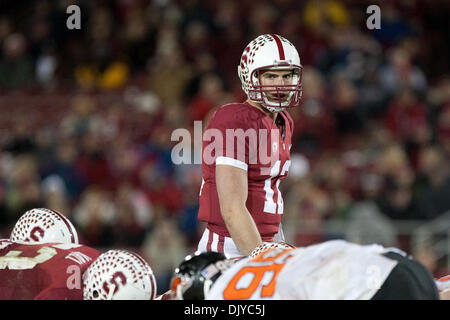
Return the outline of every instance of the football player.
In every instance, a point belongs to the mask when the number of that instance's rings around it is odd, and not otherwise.
[[[77,244],[63,243],[38,243],[14,242],[10,240],[0,240],[0,300],[7,300],[79,300],[83,300],[82,281],[82,275],[90,264],[99,256],[100,252],[92,248]]]
[[[175,270],[171,282],[170,290],[163,295],[163,299],[170,300],[204,300],[208,294],[211,287],[221,275],[239,260],[245,260],[246,257],[227,259],[224,254],[217,252],[210,251],[204,252],[197,251],[191,255],[186,256],[179,266]],[[267,250],[270,248],[295,248],[285,242],[273,242],[271,243],[265,243],[254,250],[251,254],[255,255],[263,250]]]
[[[122,250],[110,250],[103,254],[96,250],[86,246],[74,244],[48,243],[35,244],[17,243],[7,240],[0,240],[0,300],[116,300],[149,300],[155,298],[156,290],[156,282],[151,268],[141,257],[134,253]]]
[[[136,254],[121,250],[111,250],[104,254],[92,248],[78,244],[78,237],[75,229],[69,220],[56,211],[41,208],[28,211],[18,220],[9,239],[0,240],[0,300],[65,300],[100,299],[149,299],[154,298],[156,290],[156,283],[151,269],[147,263]]]
[[[206,298],[211,300],[270,299],[293,300],[410,300],[420,299],[435,300],[440,298],[433,278],[423,266],[397,249],[385,248],[379,245],[363,246],[340,240],[335,240],[302,248],[271,248],[266,251],[266,245],[256,249],[250,257],[241,259],[227,269],[217,267],[218,261],[211,264],[194,274],[200,275],[204,278],[203,283],[208,283]],[[174,288],[175,292],[184,290]]]
[[[203,175],[199,199],[199,207],[198,219],[207,223],[206,228],[198,245],[198,251],[214,251],[224,253],[227,258],[245,256],[263,242],[283,241],[281,220],[284,210],[282,196],[279,189],[280,181],[287,176],[290,164],[291,137],[293,130],[293,120],[286,109],[299,105],[302,94],[302,83],[301,79],[302,67],[297,49],[287,39],[275,34],[264,34],[251,41],[244,50],[238,68],[238,74],[248,99],[242,103],[231,103],[218,108],[208,122],[203,137],[202,171]]]
[[[204,269],[209,266],[215,265],[215,263],[218,263],[220,271],[224,271],[237,260],[227,259],[224,254],[217,252],[210,251],[204,252],[197,251],[193,254],[187,256],[175,270],[171,282],[170,290],[165,293],[169,300],[204,300],[213,284],[221,274],[221,272],[217,272],[213,275],[209,277],[204,275]]]

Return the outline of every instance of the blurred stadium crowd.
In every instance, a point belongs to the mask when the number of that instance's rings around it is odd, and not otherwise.
[[[298,48],[303,66],[304,99],[301,108],[290,110],[295,122],[291,171],[281,186],[284,193],[288,240],[297,245],[305,245],[332,237],[320,230],[328,220],[346,221],[349,229],[364,234],[354,241],[376,242],[402,247],[410,253],[413,249],[400,242],[395,229],[396,221],[430,221],[450,211],[450,19],[450,2],[443,0],[424,1],[288,0],[256,1],[247,0],[213,1],[191,0],[42,1],[5,1],[0,3],[0,237],[7,237],[18,216],[33,207],[45,207],[61,211],[74,222],[85,244],[96,247],[133,247],[148,258],[158,278],[158,287],[163,291],[174,268],[195,246],[202,229],[196,219],[201,173],[200,165],[174,165],[171,160],[171,132],[179,127],[193,130],[194,120],[206,120],[211,111],[224,103],[245,100],[236,70],[242,51],[250,40],[260,34],[277,33],[289,39]],[[66,29],[66,7],[76,3],[81,9],[81,30]],[[381,9],[381,29],[367,30],[366,7],[377,3]],[[416,253],[435,275],[447,274],[428,248]],[[288,228],[292,225],[315,232],[303,233]],[[349,238],[354,232],[335,236]]]

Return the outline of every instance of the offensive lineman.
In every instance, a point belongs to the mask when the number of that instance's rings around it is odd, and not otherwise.
[[[204,132],[202,162],[203,177],[200,191],[198,220],[208,223],[198,246],[198,251],[215,251],[224,253],[227,258],[246,256],[256,247],[264,242],[283,241],[281,222],[283,211],[283,200],[279,188],[280,181],[286,177],[290,166],[290,152],[293,121],[286,109],[299,105],[302,94],[301,72],[302,68],[297,50],[287,39],[275,34],[266,34],[258,37],[249,43],[243,53],[238,68],[238,72],[242,87],[248,98],[245,102],[228,104],[221,107],[213,114]]]
[[[56,211],[43,208],[30,210],[20,217],[14,228],[9,239],[0,240],[0,300],[82,300],[131,299],[147,300],[154,299],[156,294],[156,282],[150,266],[137,254],[123,250],[110,250],[103,254],[92,248],[78,244],[78,236],[76,230],[68,219]]]
[[[67,299],[74,299],[81,300],[83,296],[81,276],[87,268],[101,253],[97,250],[78,244],[78,235],[72,223],[63,215],[56,211],[43,208],[36,208],[28,211],[19,218],[11,233],[10,239],[0,240],[0,300],[15,300],[48,299],[52,300]]]

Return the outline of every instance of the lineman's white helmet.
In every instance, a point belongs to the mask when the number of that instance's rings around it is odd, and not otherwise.
[[[83,275],[83,296],[84,300],[151,300],[155,299],[157,290],[155,277],[151,268],[145,260],[137,254],[123,250],[110,250],[101,255],[91,264]]]
[[[44,208],[36,208],[28,211],[20,217],[12,231],[10,236],[10,240],[16,242],[45,243],[49,243],[53,242],[62,243],[78,244],[78,235],[72,223],[62,214],[56,211]]]

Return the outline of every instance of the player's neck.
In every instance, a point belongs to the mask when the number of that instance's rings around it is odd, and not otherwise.
[[[253,101],[249,99],[248,98],[246,102],[252,106],[262,111],[263,112],[268,116],[269,116],[274,122],[277,117],[278,113],[279,112],[272,112],[261,106],[260,104]]]

